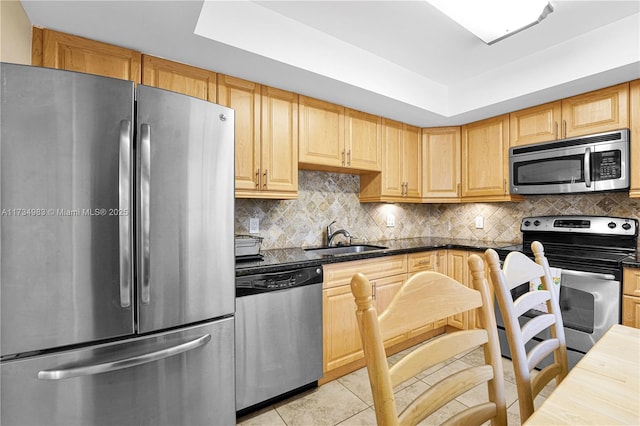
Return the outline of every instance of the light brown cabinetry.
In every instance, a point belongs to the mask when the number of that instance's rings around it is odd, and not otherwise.
[[[355,316],[355,303],[350,287],[351,278],[358,272],[365,274],[374,287],[372,290],[376,298],[376,309],[384,309],[406,277],[407,265],[407,255],[398,255],[389,257],[330,264],[324,266],[323,298],[323,362],[325,378],[332,378],[340,368],[363,358],[361,340]],[[395,339],[390,344],[400,339]]]
[[[522,196],[514,196],[509,193],[508,183],[509,115],[506,114],[462,126],[462,196],[464,201],[516,201],[523,200]]]
[[[623,295],[622,318],[622,324],[631,327],[640,328],[640,269],[636,268],[624,268],[623,275]]]
[[[510,146],[517,146],[554,140],[560,138],[561,115],[562,111],[561,100],[510,113]]]
[[[609,131],[629,127],[629,111],[628,107],[629,87],[628,82],[618,85],[590,92],[562,100],[562,114],[563,126],[562,137],[565,138]]]
[[[510,140],[511,146],[516,146],[604,132],[629,127],[629,84],[625,83],[613,86],[511,113],[510,118]]]
[[[382,119],[382,143],[383,155],[382,172],[378,174],[367,174],[361,176],[360,201],[365,202],[417,202],[421,201],[422,182],[421,157],[422,147],[420,129],[397,121]]]
[[[237,198],[259,198],[292,199],[297,197],[298,176],[297,159],[297,109],[298,105],[296,94],[265,86],[248,81],[224,75],[218,75],[218,103],[235,109],[235,181]]]
[[[434,250],[432,251],[413,253],[407,255],[408,263],[408,276],[410,277],[412,274],[423,271],[432,271],[447,274],[447,250]],[[409,331],[409,337],[415,336],[447,325],[447,319],[445,318],[433,323],[431,323],[417,329]]]
[[[217,102],[217,74],[214,72],[148,55],[142,55],[142,84],[172,91],[198,98],[211,102]]]
[[[337,105],[300,95],[299,105],[299,157],[300,167],[307,169],[345,172],[380,171],[381,165],[381,138],[380,117],[353,110]]]
[[[461,127],[443,127],[441,128],[428,128],[422,129],[422,152],[423,164],[422,171],[423,175],[422,182],[422,198],[424,202],[459,202],[461,197]]]
[[[468,287],[472,281],[471,280],[470,273],[467,261],[468,261],[469,252],[462,250],[447,250],[447,272],[445,274]],[[464,312],[448,318],[448,325],[461,329],[465,329],[469,328],[469,324],[473,324],[476,318],[469,318],[470,312]]]
[[[630,190],[629,195],[633,198],[640,198],[640,80],[635,80],[630,83],[630,128],[631,132],[630,137],[630,163],[632,166],[630,172]]]
[[[84,38],[46,29],[40,31],[34,28],[34,43],[32,47],[32,60],[34,65],[99,75],[133,81],[137,83],[141,83],[141,53],[136,51]]]

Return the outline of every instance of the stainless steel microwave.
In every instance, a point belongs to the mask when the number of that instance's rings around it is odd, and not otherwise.
[[[623,190],[629,188],[629,140],[630,134],[629,129],[621,130],[543,143],[514,147],[509,149],[510,184],[511,194],[552,194]]]

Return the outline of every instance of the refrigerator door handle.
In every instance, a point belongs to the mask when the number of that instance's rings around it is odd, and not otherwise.
[[[119,219],[120,269],[120,306],[127,309],[131,304],[131,283],[132,279],[131,268],[131,252],[130,215],[130,201],[131,183],[130,179],[131,127],[131,121],[127,120],[122,120],[120,124],[119,147],[119,209],[118,213]]]
[[[95,364],[87,364],[73,366],[60,369],[42,370],[38,372],[37,377],[42,380],[58,380],[83,376],[99,374],[137,366],[157,361],[199,348],[207,344],[212,339],[209,333],[195,339],[169,348],[155,351],[123,359]]]
[[[150,175],[151,171],[150,156],[150,126],[147,124],[141,124],[141,146],[140,179],[140,188],[141,198],[140,202],[141,218],[141,302],[144,304],[150,304],[150,204]]]

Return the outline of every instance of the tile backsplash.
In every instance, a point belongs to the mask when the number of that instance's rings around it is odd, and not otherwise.
[[[359,193],[360,177],[355,175],[300,170],[298,200],[287,200],[235,199],[235,233],[249,233],[249,218],[256,217],[260,220],[260,236],[264,238],[261,249],[315,246],[322,245],[324,228],[335,219],[334,229],[345,228],[359,242],[429,236],[443,236],[456,238],[512,242],[521,240],[520,221],[523,216],[569,214],[620,216],[640,219],[640,199],[630,199],[627,193],[609,193],[539,196],[527,196],[523,202],[513,203],[414,204],[359,203]],[[475,229],[475,219],[478,215],[483,217],[484,228]],[[395,216],[395,227],[386,227],[388,214]]]

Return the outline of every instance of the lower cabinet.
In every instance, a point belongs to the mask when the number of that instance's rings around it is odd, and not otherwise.
[[[636,328],[640,328],[640,269],[636,268],[624,268],[623,275],[623,288],[622,311],[622,323],[624,325]]]
[[[323,300],[323,358],[324,376],[320,383],[327,382],[357,369],[365,365],[360,336],[355,314],[355,304],[350,285],[352,276],[359,272],[367,276],[372,286],[372,295],[378,313],[382,312],[390,303],[402,284],[414,273],[431,270],[447,274],[466,284],[470,282],[466,277],[469,273],[466,264],[468,252],[457,250],[434,250],[430,251],[324,265]],[[466,315],[442,320],[436,323],[426,324],[416,329],[406,330],[399,335],[389,338],[385,343],[388,353],[394,353],[434,336],[442,333],[447,325],[459,328],[467,328],[471,321]]]

